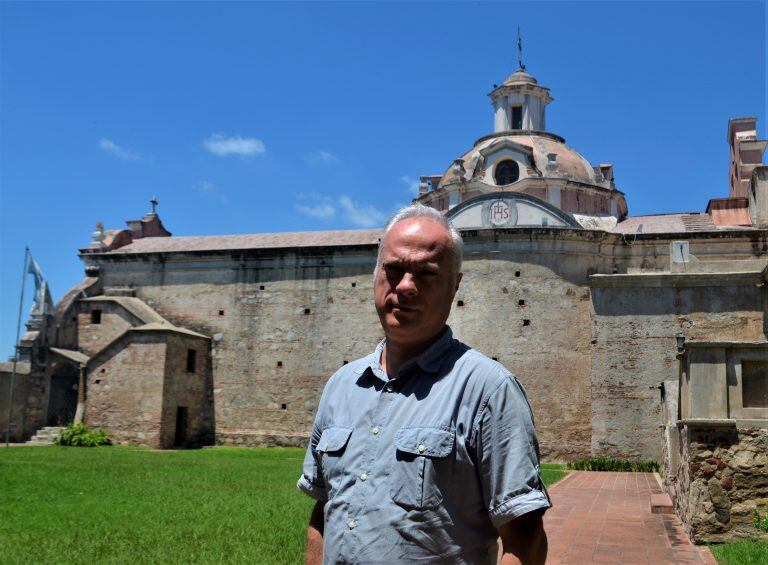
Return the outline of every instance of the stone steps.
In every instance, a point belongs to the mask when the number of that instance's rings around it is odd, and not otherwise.
[[[37,432],[30,440],[25,443],[28,445],[54,445],[54,439],[66,428],[55,426],[46,426],[37,431]]]

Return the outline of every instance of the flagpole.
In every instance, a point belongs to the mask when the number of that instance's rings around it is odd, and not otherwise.
[[[19,337],[23,304],[24,290],[29,252],[29,247],[25,245],[24,264],[22,275],[22,280],[18,313],[16,336],[14,347],[15,351],[10,384],[9,400],[6,433],[6,447],[9,446],[12,410],[13,406],[13,401],[14,383],[17,369],[17,365],[19,353]]]

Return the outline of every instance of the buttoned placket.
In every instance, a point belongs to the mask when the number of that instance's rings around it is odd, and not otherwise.
[[[354,487],[354,493],[348,514],[347,529],[348,535],[356,536],[361,520],[365,519],[365,507],[377,487],[384,478],[372,472],[375,462],[381,458],[389,455],[386,450],[391,449],[391,445],[382,445],[382,438],[387,431],[389,414],[393,404],[398,398],[397,391],[404,376],[400,373],[397,378],[385,381],[386,376],[380,368],[376,370],[370,366],[368,377],[379,381],[376,403],[372,408],[369,423],[369,433],[365,435],[365,443],[364,450],[366,455],[363,459],[364,465],[358,470]]]

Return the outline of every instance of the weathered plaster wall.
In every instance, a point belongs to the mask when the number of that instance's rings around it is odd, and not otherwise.
[[[625,286],[593,287],[595,345],[593,349],[592,379],[592,452],[598,456],[649,457],[659,461],[662,447],[661,422],[661,408],[658,386],[664,381],[677,376],[676,334],[683,331],[687,339],[706,340],[764,340],[764,290],[753,285],[728,286],[726,281],[717,282],[713,277],[710,286],[678,286],[688,284],[677,280],[659,281],[660,287],[637,287],[642,281],[628,281]]]
[[[88,398],[84,421],[88,426],[106,429],[113,442],[149,445],[153,447],[160,447],[161,420],[166,348],[164,335],[159,333],[132,334],[129,342],[125,342],[128,338],[114,344],[96,358],[89,369],[87,389]]]
[[[39,373],[16,374],[13,380],[13,405],[11,414],[9,438],[11,442],[20,442],[27,441],[40,428],[46,425],[49,379],[45,374]],[[5,441],[6,428],[10,398],[11,371],[0,370],[0,412],[3,416],[2,435],[2,440]]]

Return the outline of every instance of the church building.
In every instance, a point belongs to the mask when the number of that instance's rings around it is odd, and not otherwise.
[[[461,230],[465,242],[464,275],[449,321],[456,337],[508,367],[525,386],[533,408],[543,457],[553,461],[599,456],[662,460],[664,395],[681,394],[691,415],[700,408],[715,419],[756,418],[754,408],[768,410],[768,167],[761,163],[767,142],[757,138],[756,118],[736,118],[723,125],[730,150],[730,185],[700,212],[631,216],[618,171],[609,163],[591,163],[548,127],[546,109],[553,100],[550,90],[521,68],[490,92],[492,132],[471,144],[465,153],[450,160],[444,174],[421,176],[417,201],[441,211]],[[211,445],[305,446],[324,383],[340,366],[371,352],[383,335],[372,302],[372,276],[381,229],[175,237],[163,226],[154,201],[151,212],[121,229],[95,228],[90,244],[79,250],[86,277],[51,310],[39,309],[22,341],[13,400],[12,440],[25,442],[41,428],[77,421],[105,429],[114,442],[162,447]],[[709,368],[688,397],[695,359],[684,355],[691,347]],[[0,412],[5,413],[10,363],[0,363]]]

